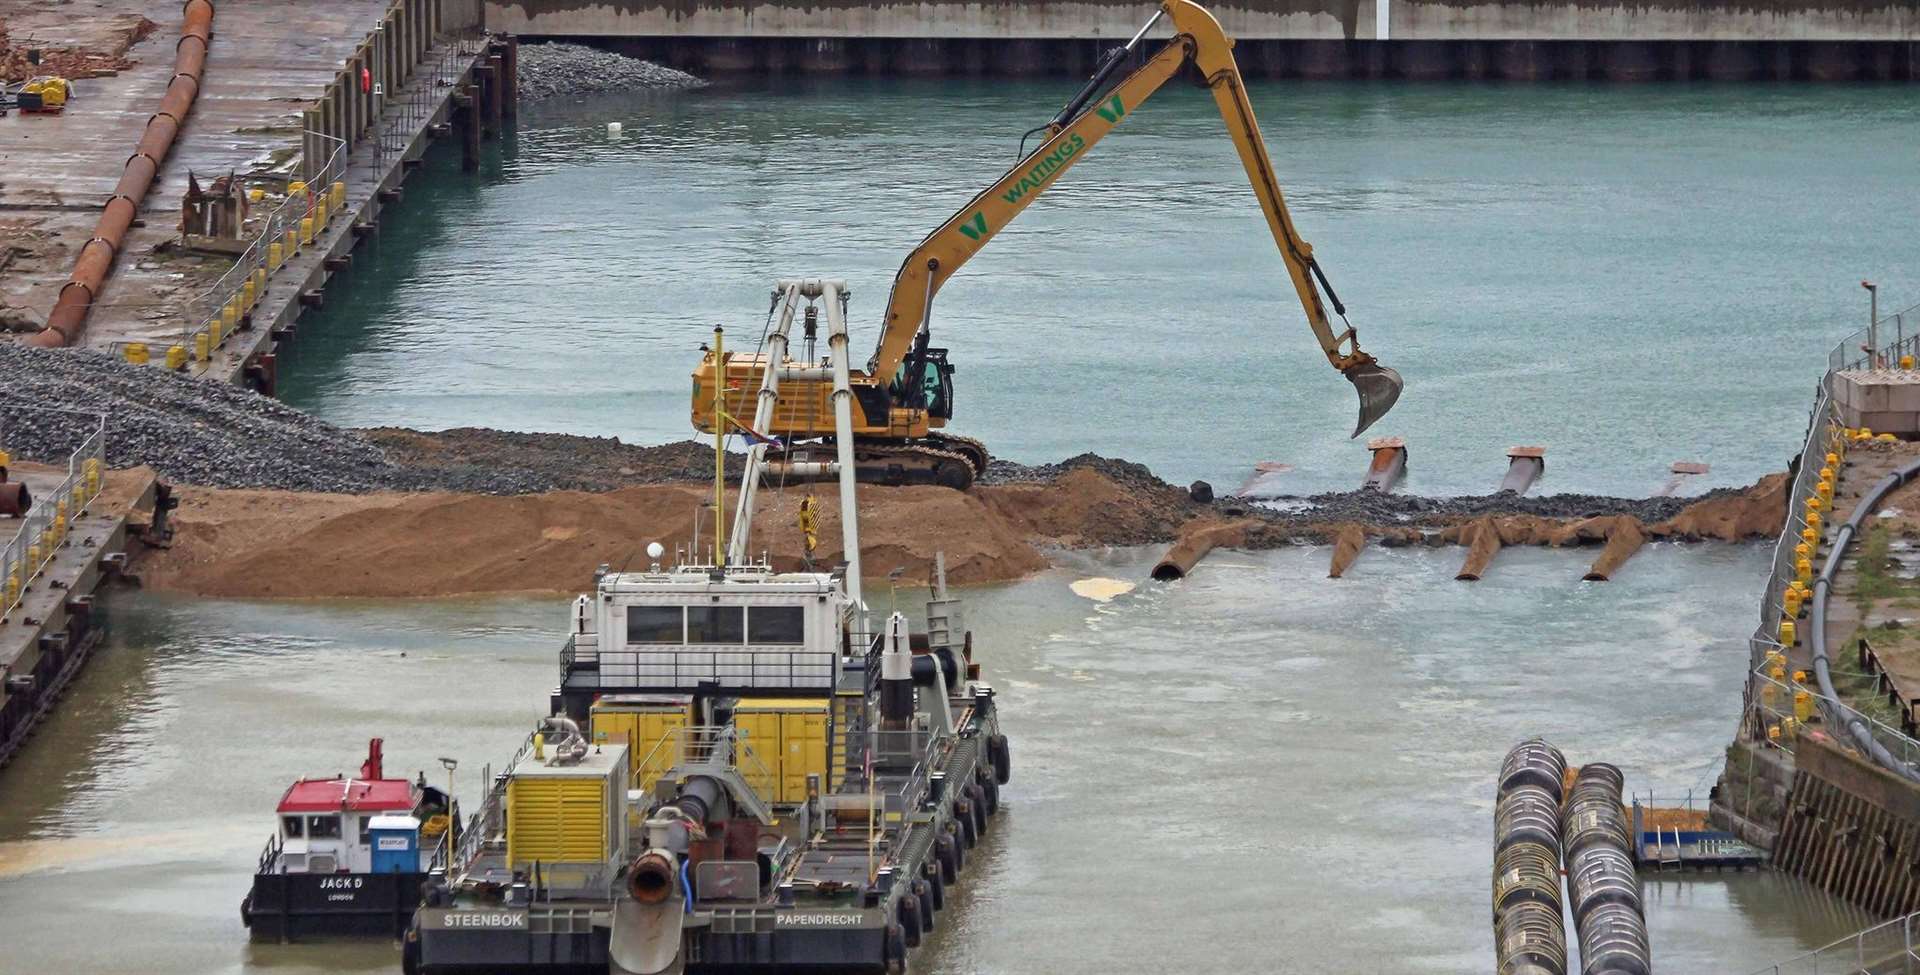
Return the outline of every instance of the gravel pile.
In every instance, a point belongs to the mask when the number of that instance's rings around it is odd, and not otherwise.
[[[47,350],[0,342],[0,447],[22,460],[59,464],[87,438],[99,413],[106,415],[109,467],[149,465],[171,480],[204,486],[360,493],[381,490],[443,489],[487,493],[520,493],[545,489],[528,473],[424,470],[395,465],[365,436],[335,426],[239,387],[190,379],[161,368],[131,365],[95,351]]]
[[[518,52],[519,96],[524,99],[539,99],[641,89],[684,89],[704,86],[706,82],[693,75],[647,61],[581,45],[558,43],[522,45]]]

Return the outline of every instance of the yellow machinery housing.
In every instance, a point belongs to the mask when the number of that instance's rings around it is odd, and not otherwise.
[[[42,76],[31,79],[16,94],[21,111],[32,112],[57,113],[62,111],[71,94],[71,85],[64,77]]]
[[[591,706],[591,736],[596,743],[627,745],[630,760],[631,788],[648,791],[677,758],[676,750],[666,743],[675,731],[689,725],[691,698],[683,695],[636,695],[604,695]]]
[[[520,870],[535,862],[549,866],[559,864],[601,865],[625,857],[627,779],[631,773],[626,745],[612,744],[592,748],[575,763],[548,762],[558,752],[548,751],[548,758],[530,757],[513,769],[506,792],[507,856],[511,869]]]
[[[742,698],[735,703],[733,723],[740,740],[752,751],[753,761],[738,762],[742,776],[761,798],[770,804],[799,804],[807,799],[807,775],[818,775],[823,789],[828,788],[828,700],[823,698]]]

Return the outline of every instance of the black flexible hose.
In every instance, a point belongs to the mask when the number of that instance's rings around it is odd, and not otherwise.
[[[1857,533],[1862,520],[1872,513],[1887,495],[1920,474],[1920,461],[1916,461],[1889,474],[1874,486],[1856,505],[1846,523],[1836,531],[1832,549],[1813,586],[1811,602],[1809,644],[1814,672],[1823,699],[1823,710],[1827,710],[1826,703],[1840,700],[1831,681],[1825,634],[1826,605],[1832,582],[1838,571],[1847,547]],[[1911,781],[1920,782],[1920,772],[1895,757],[1874,737],[1870,728],[1856,712],[1840,716],[1849,736],[1878,764]]]

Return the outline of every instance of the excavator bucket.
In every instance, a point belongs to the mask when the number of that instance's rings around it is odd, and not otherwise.
[[[1360,400],[1358,422],[1352,436],[1356,438],[1387,413],[1396,403],[1404,388],[1404,382],[1396,371],[1375,362],[1368,362],[1348,368],[1343,374],[1355,385]]]

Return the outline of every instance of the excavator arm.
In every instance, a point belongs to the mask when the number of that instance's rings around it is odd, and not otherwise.
[[[1353,327],[1336,332],[1327,315],[1322,289],[1344,323],[1344,308],[1328,284],[1308,244],[1294,229],[1224,30],[1209,12],[1189,0],[1163,0],[1161,10],[1123,47],[1112,52],[1083,90],[1043,129],[1047,140],[928,236],[905,259],[893,282],[878,348],[868,373],[883,384],[893,376],[926,326],[933,297],[946,280],[1118,124],[1191,62],[1212,93],[1278,246],[1313,333],[1331,364],[1355,385],[1361,400],[1356,436],[1391,409],[1404,387],[1399,375],[1359,349]],[[1171,19],[1176,35],[1144,64],[1108,90],[1103,87],[1162,16]]]

